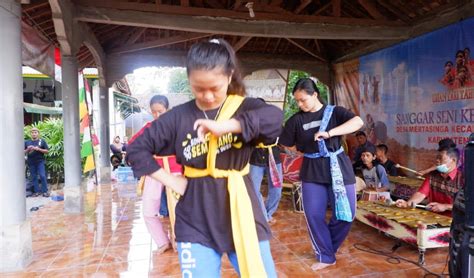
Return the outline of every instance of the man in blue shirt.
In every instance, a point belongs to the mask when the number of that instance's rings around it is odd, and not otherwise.
[[[359,143],[359,145],[355,151],[354,162],[353,167],[355,172],[356,171],[362,169],[363,163],[361,159],[361,155],[364,149],[368,147],[371,148],[373,147],[375,150],[375,146],[372,143],[367,140],[367,138],[366,134],[362,131],[357,131],[355,135],[358,143]]]
[[[25,154],[27,154],[27,162],[30,172],[30,178],[33,183],[36,197],[41,194],[45,197],[49,197],[47,183],[45,167],[45,159],[44,155],[49,152],[47,143],[42,139],[40,138],[40,134],[37,128],[33,127],[31,130],[31,140],[25,141]],[[41,180],[42,186],[40,190],[38,180],[37,176],[39,175]]]

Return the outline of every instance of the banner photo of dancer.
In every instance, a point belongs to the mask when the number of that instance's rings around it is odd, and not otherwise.
[[[364,130],[367,135],[367,140],[374,144],[386,144],[388,148],[395,151],[391,152],[392,160],[415,169],[421,169],[432,164],[434,154],[433,150],[437,148],[438,141],[444,138],[450,138],[459,146],[466,145],[469,136],[474,130],[474,59],[471,55],[471,49],[474,49],[474,17],[405,42],[356,59],[335,65],[335,92],[336,104],[347,107],[363,118],[365,123]]]

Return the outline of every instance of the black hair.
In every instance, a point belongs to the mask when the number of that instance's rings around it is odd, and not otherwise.
[[[388,152],[388,146],[384,144],[380,144],[376,146],[376,148],[382,150],[386,155]]]
[[[438,143],[438,151],[446,151],[448,149],[452,148],[456,148],[457,145],[456,144],[451,138],[443,138],[445,139],[441,139]]]
[[[455,57],[459,56],[458,55],[458,54],[462,54],[464,58],[464,51],[462,50],[458,50],[456,53]]]
[[[234,51],[231,45],[223,39],[213,39],[210,41],[199,42],[191,46],[190,50],[188,52],[186,65],[188,77],[193,70],[212,70],[216,68],[222,68],[223,72],[228,76],[232,76],[232,79],[228,89],[228,94],[234,94],[243,96],[246,94],[237,59]]]
[[[445,61],[445,66],[449,64],[451,64],[452,67],[454,65],[452,61],[447,61],[446,63]]]
[[[315,93],[317,93],[317,97],[319,101],[323,104],[325,104],[325,102],[321,97],[320,92],[315,83],[312,79],[308,78],[300,78],[296,83],[293,89],[292,94],[293,95],[298,91],[302,90],[311,96]]]
[[[441,150],[442,151],[446,151],[446,155],[452,159],[455,159],[456,162],[459,161],[460,154],[459,150],[455,147],[451,147]]]
[[[376,148],[372,145],[367,145],[362,148],[361,153],[368,152],[375,156],[376,150]]]
[[[167,109],[169,108],[169,101],[167,97],[162,95],[154,95],[150,100],[150,108],[153,105],[158,103],[162,105]]]
[[[469,47],[465,47],[464,50],[465,52],[467,49],[470,54],[470,48]]]
[[[356,137],[361,136],[367,137],[365,133],[366,132],[361,131],[357,131],[355,134]]]

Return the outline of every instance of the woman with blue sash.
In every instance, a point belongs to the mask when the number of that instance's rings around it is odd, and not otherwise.
[[[296,147],[296,150],[304,154],[304,158],[300,171],[300,176],[302,183],[303,207],[312,245],[318,262],[312,265],[312,270],[318,270],[336,264],[335,254],[349,232],[355,215],[356,206],[355,177],[349,157],[345,154],[341,145],[342,136],[356,131],[362,127],[363,123],[360,117],[343,107],[327,105],[322,101],[315,83],[310,78],[302,78],[296,84],[292,93],[300,111],[291,117],[286,123],[280,139],[280,144],[287,147]],[[332,210],[332,216],[328,224],[326,220],[326,210],[329,202]]]

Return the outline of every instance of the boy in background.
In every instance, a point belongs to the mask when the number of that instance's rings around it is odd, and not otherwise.
[[[390,198],[389,189],[390,185],[388,179],[387,174],[384,167],[376,162],[376,150],[374,146],[367,146],[362,149],[361,158],[363,164],[362,169],[362,175],[368,189],[371,189],[380,192],[378,196],[383,196],[386,198]]]

